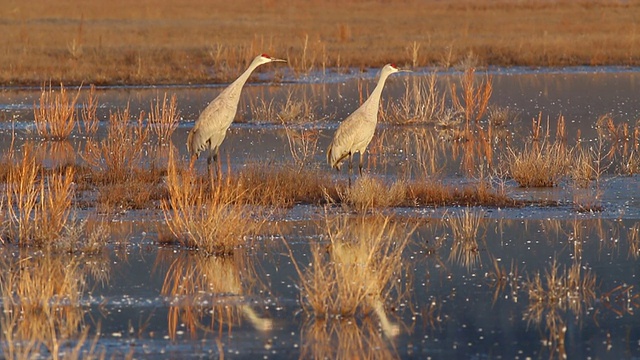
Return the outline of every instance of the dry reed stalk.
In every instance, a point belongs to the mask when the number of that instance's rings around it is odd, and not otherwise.
[[[305,129],[297,130],[284,124],[285,132],[290,152],[295,165],[300,173],[306,165],[315,157],[317,150],[317,143],[319,139],[319,129]]]
[[[478,233],[481,228],[481,224],[485,214],[482,210],[474,211],[467,207],[463,212],[456,215],[447,217],[449,228],[452,233],[453,241],[449,258],[449,262],[455,262],[466,267],[469,271],[479,260]]]
[[[83,133],[88,136],[94,136],[98,130],[99,124],[99,120],[96,113],[99,105],[97,96],[96,91],[95,85],[92,84],[88,93],[86,102],[82,103],[81,116],[83,125],[82,127],[78,126],[79,129],[82,129]]]
[[[252,118],[254,122],[263,122],[280,123],[284,125],[294,123],[306,123],[315,121],[315,107],[312,102],[308,97],[306,93],[297,94],[293,91],[289,91],[283,101],[278,101],[274,98],[267,102],[263,97],[256,103],[251,99],[249,104],[252,112]]]
[[[155,133],[160,143],[165,144],[170,142],[171,136],[177,127],[180,119],[180,114],[177,105],[177,98],[174,93],[168,100],[166,91],[162,100],[158,97],[155,101],[151,103],[151,110],[149,114],[149,122],[151,131]]]
[[[290,256],[300,278],[300,286],[304,309],[318,318],[328,318],[333,316],[352,317],[361,314],[365,315],[373,312],[383,321],[385,302],[394,297],[401,298],[403,293],[397,286],[402,283],[400,279],[403,271],[402,252],[407,245],[415,228],[403,228],[387,216],[375,215],[371,217],[358,216],[354,219],[344,216],[331,219],[325,215],[325,225],[330,241],[328,252],[326,246],[317,243],[311,244],[311,257],[309,265],[303,269],[298,266],[289,247]],[[390,323],[390,334],[398,333]]]
[[[260,223],[251,218],[251,214],[245,208],[241,200],[244,194],[235,183],[228,176],[225,183],[209,183],[197,177],[194,169],[182,170],[183,166],[175,158],[174,149],[169,155],[166,184],[168,188],[169,199],[162,199],[161,206],[168,227],[173,235],[187,246],[196,248],[206,254],[232,254],[235,248],[245,244],[247,235],[252,234],[260,227]]]
[[[60,90],[57,94],[49,83],[48,90],[45,84],[42,88],[38,106],[34,105],[34,116],[36,128],[38,135],[48,139],[60,140],[67,139],[73,130],[76,120],[76,103],[80,94],[79,88],[74,98],[70,98],[66,90],[61,83]]]
[[[475,184],[465,186],[461,188],[454,186],[442,184],[436,181],[417,182],[409,183],[407,190],[407,199],[411,201],[414,206],[426,205],[427,206],[449,206],[453,205],[468,206],[490,206],[505,207],[522,206],[523,203],[510,198],[503,193],[497,192],[488,182],[483,180]]]
[[[488,76],[477,84],[475,80],[475,68],[471,67],[465,70],[460,82],[461,88],[461,94],[459,95],[455,84],[451,84],[450,91],[454,108],[458,109],[465,114],[465,118],[467,125],[473,121],[477,122],[483,117],[487,110],[489,101],[493,90],[492,83],[492,77]]]
[[[22,256],[3,264],[4,271],[0,275],[0,293],[2,297],[2,310],[0,320],[3,330],[2,334],[5,353],[11,358],[28,357],[43,354],[42,344],[46,348],[48,355],[55,359],[59,357],[65,343],[80,337],[78,341],[82,342],[80,331],[83,324],[83,311],[79,304],[85,285],[85,279],[80,267],[80,261],[74,257],[70,259],[46,252],[42,256]]]
[[[526,147],[521,153],[517,153],[511,148],[506,165],[511,177],[522,187],[550,187],[557,186],[561,178],[567,173],[568,165],[567,152],[561,144],[557,143],[550,145],[544,141],[537,151],[535,147]]]
[[[569,175],[576,186],[580,188],[588,188],[591,182],[600,176],[596,172],[594,155],[592,151],[584,150],[580,145],[574,149],[573,156],[569,170]]]

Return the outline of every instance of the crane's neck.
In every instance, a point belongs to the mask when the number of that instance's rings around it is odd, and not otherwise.
[[[377,121],[377,115],[379,107],[380,101],[381,96],[384,85],[387,79],[390,74],[385,72],[382,72],[379,79],[377,84],[373,91],[363,105],[367,112],[373,112],[375,121]]]
[[[261,65],[259,62],[253,61],[245,71],[233,82],[223,91],[226,92],[229,99],[234,99],[236,104],[239,102],[241,91],[243,87],[249,78],[251,74],[257,67]]]

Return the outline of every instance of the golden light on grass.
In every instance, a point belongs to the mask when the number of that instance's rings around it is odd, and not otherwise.
[[[79,130],[84,134],[88,136],[94,136],[98,130],[99,124],[99,120],[97,116],[97,110],[99,105],[98,100],[96,93],[96,89],[95,85],[91,84],[87,99],[83,102],[81,112],[82,126],[78,125]]]
[[[460,81],[460,94],[455,83],[450,84],[450,92],[454,109],[464,113],[467,125],[473,121],[477,122],[483,117],[487,110],[490,98],[493,91],[492,81],[492,77],[488,76],[483,80],[476,82],[475,68],[471,67],[465,69]]]
[[[169,99],[166,92],[162,100],[158,97],[151,105],[151,110],[149,113],[149,122],[151,131],[156,134],[159,142],[164,144],[170,142],[171,136],[177,127],[179,122],[180,115],[177,105],[177,98],[175,94],[171,95]]]
[[[221,257],[205,255],[199,253],[183,254],[174,260],[168,270],[161,291],[163,295],[173,297],[169,311],[168,322],[169,335],[172,339],[176,339],[176,331],[183,323],[193,338],[197,335],[198,329],[222,334],[225,329],[231,334],[234,326],[240,326],[243,319],[249,321],[257,331],[268,331],[273,327],[272,320],[261,316],[248,304],[244,297],[250,291],[249,287],[254,281],[255,271],[244,253],[239,252],[229,256]]]
[[[7,228],[8,237],[22,245],[35,245],[39,246],[54,245],[64,234],[68,227],[73,227],[71,219],[71,203],[74,191],[73,184],[74,172],[71,167],[61,170],[54,171],[46,178],[36,161],[31,146],[27,145],[24,149],[22,159],[9,170],[6,186],[6,212],[8,217]]]
[[[562,177],[566,175],[568,166],[568,153],[565,147],[558,143],[550,144],[545,142],[540,146],[527,146],[520,152],[511,149],[508,158],[506,166],[511,177],[522,187],[550,187],[557,186]]]
[[[311,257],[307,266],[300,268],[289,248],[290,255],[300,278],[299,282],[303,308],[316,318],[351,317],[373,313],[378,317],[381,327],[387,336],[395,336],[400,329],[388,319],[385,309],[387,303],[401,301],[404,293],[400,287],[403,279],[404,266],[402,254],[415,228],[395,222],[392,218],[380,215],[351,217],[346,216],[326,217],[326,229],[330,242],[329,246],[319,243],[311,243]]]
[[[555,258],[543,275],[538,272],[532,278],[528,278],[523,284],[523,288],[527,292],[529,301],[524,315],[524,319],[539,326],[543,326],[548,335],[546,341],[553,354],[557,353],[562,357],[566,357],[565,340],[567,319],[566,315],[570,313],[577,319],[584,315],[585,309],[589,308],[595,300],[595,294],[596,276],[589,271],[584,269],[580,263],[575,263],[568,269],[561,269]]]
[[[404,203],[406,195],[406,184],[400,181],[397,181],[387,185],[383,180],[367,175],[363,175],[356,180],[353,186],[338,190],[338,196],[341,203],[361,213],[375,209],[398,206]]]
[[[67,91],[61,83],[59,92],[55,92],[49,83],[49,87],[43,86],[39,101],[39,106],[34,105],[34,116],[36,128],[38,135],[44,138],[58,140],[67,139],[73,130],[76,122],[76,103],[80,94],[79,88],[74,98],[67,93]]]
[[[168,199],[163,199],[161,205],[165,220],[170,231],[176,238],[187,246],[194,247],[207,254],[228,254],[233,252],[235,248],[244,244],[246,236],[255,233],[260,226],[260,221],[252,218],[251,214],[242,201],[243,193],[241,189],[231,182],[231,177],[215,182],[206,181],[197,175],[194,169],[186,169],[175,158],[174,149],[169,155],[166,183],[168,190]]]
[[[397,101],[390,101],[387,106],[381,117],[382,121],[397,124],[428,123],[434,123],[446,110],[445,102],[446,98],[444,94],[440,95],[437,88],[437,77],[435,73],[431,73],[428,77],[408,77],[404,79],[405,85],[404,87],[405,91],[402,97]]]

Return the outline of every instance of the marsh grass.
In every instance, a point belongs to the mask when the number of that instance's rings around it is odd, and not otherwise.
[[[50,82],[48,89],[45,84],[41,90],[41,94],[39,100],[39,106],[34,105],[34,116],[36,128],[38,135],[47,139],[60,140],[67,139],[72,132],[76,122],[76,104],[80,94],[80,87],[74,97],[69,95],[64,87],[61,83],[59,92],[54,91]]]
[[[492,287],[494,287],[493,302],[494,306],[501,294],[508,291],[508,292],[512,299],[516,304],[518,301],[518,296],[520,289],[520,275],[518,270],[518,266],[512,258],[509,270],[501,263],[499,259],[493,258],[492,261],[492,267],[486,275],[489,280]]]
[[[161,207],[167,226],[174,237],[187,246],[196,248],[206,254],[215,254],[219,255],[230,254],[238,247],[246,244],[246,236],[253,234],[260,228],[261,221],[254,219],[243,203],[242,199],[245,195],[243,190],[233,184],[230,176],[218,183],[204,180],[196,174],[194,169],[185,169],[184,165],[175,159],[174,151],[170,151],[166,181],[169,197],[161,201]]]
[[[563,176],[565,176],[568,170],[568,152],[565,146],[559,143],[550,144],[544,141],[540,146],[526,146],[519,154],[511,148],[506,165],[509,175],[522,187],[553,187],[558,185]]]
[[[74,193],[73,181],[74,177],[74,170],[70,167],[52,172],[46,177],[33,156],[33,149],[29,146],[24,146],[23,155],[19,162],[9,170],[6,186],[7,237],[21,245],[33,245],[40,246],[53,245],[70,229],[74,227],[71,215],[71,203]]]
[[[387,216],[374,215],[372,216],[359,216],[354,219],[347,216],[340,216],[333,218],[325,216],[326,231],[330,242],[329,246],[318,243],[311,244],[309,265],[301,268],[295,260],[289,247],[290,256],[297,270],[303,307],[307,312],[320,319],[335,317],[351,317],[375,313],[382,323],[387,323],[391,334],[398,333],[398,329],[386,319],[385,304],[390,301],[400,301],[405,293],[398,287],[402,282],[404,272],[402,254],[415,228],[400,223]]]
[[[90,87],[89,92],[85,101],[82,105],[81,112],[82,126],[78,125],[78,129],[84,134],[88,136],[94,136],[98,130],[99,124],[99,120],[97,116],[97,110],[99,106],[98,98],[96,92],[96,88],[94,84],[91,84]]]
[[[180,119],[180,114],[177,105],[177,98],[175,94],[171,95],[169,99],[166,92],[162,100],[158,97],[151,104],[151,109],[149,113],[149,125],[151,130],[157,137],[159,143],[164,144],[170,142],[171,136],[177,127]]]
[[[283,99],[272,98],[269,102],[262,98],[255,100],[250,98],[249,105],[252,114],[251,117],[254,122],[278,123],[283,125],[292,124],[310,123],[316,121],[316,107],[303,90],[298,92],[289,90]]]
[[[437,77],[435,73],[431,73],[428,77],[424,78],[408,77],[404,79],[405,85],[404,87],[405,91],[402,97],[397,101],[390,101],[381,116],[382,121],[395,124],[433,123],[442,116],[446,109],[446,97],[444,94],[440,95],[437,86]]]
[[[346,205],[349,209],[353,209],[361,213],[376,209],[399,206],[405,202],[406,192],[406,184],[400,181],[397,181],[387,185],[383,180],[368,175],[364,175],[358,178],[352,186],[345,188],[338,188],[338,197],[341,204]]]
[[[489,102],[493,89],[491,76],[486,76],[484,80],[476,81],[475,67],[467,67],[460,79],[460,93],[455,83],[451,83],[450,87],[450,91],[453,107],[465,115],[465,119],[467,124],[480,121],[487,111]]]

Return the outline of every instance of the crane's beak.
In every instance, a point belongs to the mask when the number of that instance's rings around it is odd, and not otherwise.
[[[274,62],[283,62],[287,63],[287,60],[274,58],[271,58],[271,61]]]
[[[410,70],[403,69],[398,71],[401,72],[411,73],[414,71]]]

